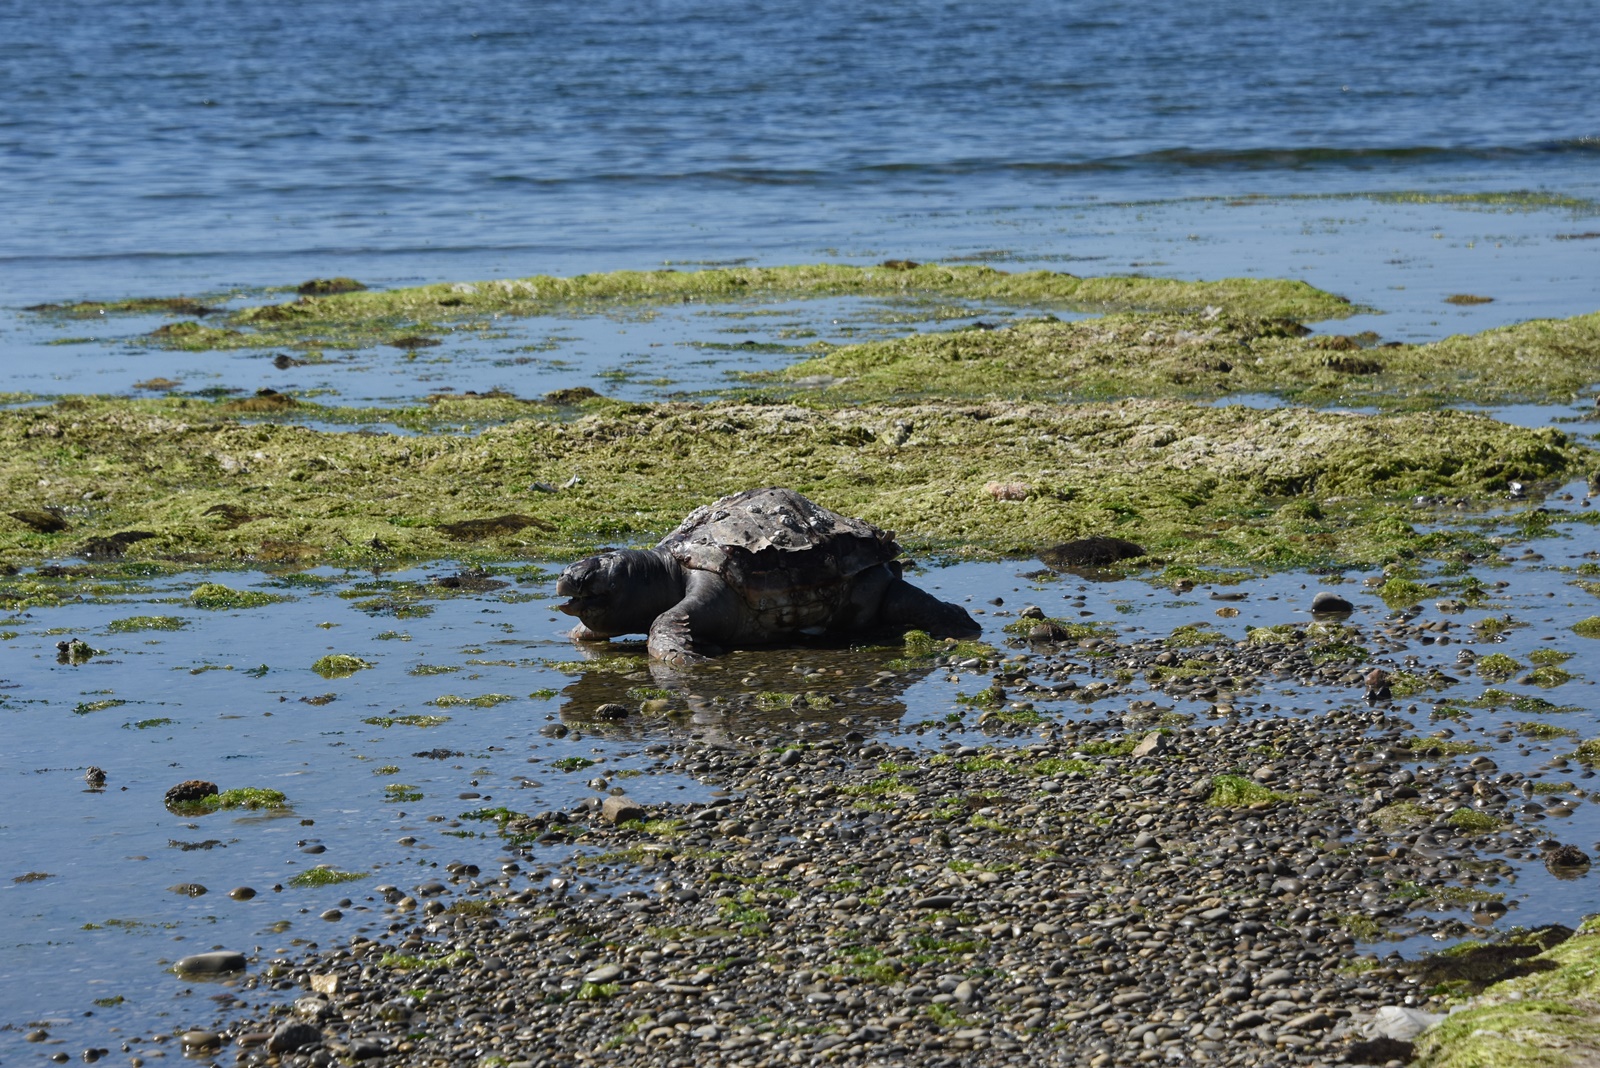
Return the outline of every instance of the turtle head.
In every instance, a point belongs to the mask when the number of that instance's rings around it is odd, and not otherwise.
[[[578,618],[582,626],[573,632],[578,640],[597,640],[625,634],[648,632],[655,618],[682,599],[685,585],[678,565],[661,553],[652,551],[618,550],[589,557],[569,565],[557,580],[556,593],[569,599],[558,606],[560,611]]]

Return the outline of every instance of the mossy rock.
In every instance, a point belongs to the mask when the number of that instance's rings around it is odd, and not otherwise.
[[[312,670],[326,679],[346,678],[361,670],[373,667],[371,663],[359,657],[347,654],[331,654],[318,659],[312,666]]]
[[[212,610],[226,610],[254,608],[290,600],[287,596],[251,590],[236,590],[219,583],[204,583],[192,590],[188,601],[195,607]]]

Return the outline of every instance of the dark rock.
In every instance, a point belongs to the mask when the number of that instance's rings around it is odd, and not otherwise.
[[[79,554],[90,559],[116,559],[122,557],[128,547],[141,541],[157,537],[155,533],[147,531],[130,530],[116,533],[103,538],[92,539],[79,547]]]
[[[1551,872],[1559,877],[1570,878],[1583,874],[1590,867],[1591,857],[1577,846],[1569,844],[1557,844],[1543,852],[1543,858],[1545,865]]]
[[[1310,609],[1315,617],[1330,617],[1347,616],[1354,611],[1354,605],[1347,599],[1327,591],[1321,591],[1315,595]]]
[[[1051,546],[1039,552],[1038,558],[1048,566],[1054,569],[1106,566],[1123,560],[1146,556],[1145,549],[1133,542],[1117,538],[1101,536],[1093,536]]]
[[[187,780],[170,788],[165,795],[165,803],[170,805],[194,802],[219,793],[218,784],[205,780]]]
[[[243,953],[235,951],[211,951],[181,958],[174,966],[176,972],[198,975],[213,974],[227,974],[242,971],[247,967],[247,959]]]
[[[56,533],[71,529],[68,523],[53,511],[33,509],[21,509],[6,513],[12,518],[33,530],[40,533]]]
[[[266,1044],[268,1052],[276,1054],[291,1053],[312,1045],[320,1044],[323,1038],[321,1029],[314,1025],[303,1021],[290,1021],[285,1023],[272,1033]]]
[[[603,395],[588,387],[571,387],[551,391],[545,394],[544,401],[553,404],[575,404],[584,401],[599,398]]]
[[[1379,1065],[1397,1062],[1408,1065],[1414,1058],[1415,1050],[1412,1042],[1380,1037],[1381,1038],[1359,1040],[1351,1043],[1346,1049],[1344,1058],[1347,1063]]]
[[[297,287],[297,294],[302,295],[319,296],[345,293],[365,290],[367,286],[352,278],[340,276],[326,279],[311,279]]]

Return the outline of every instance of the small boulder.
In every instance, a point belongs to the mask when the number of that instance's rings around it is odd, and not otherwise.
[[[244,971],[247,965],[247,960],[243,952],[231,951],[211,951],[181,958],[173,967],[176,972],[193,975],[221,975]]]
[[[1145,548],[1124,539],[1101,536],[1093,536],[1052,546],[1038,552],[1039,559],[1053,569],[1080,567],[1099,567],[1146,555]]]
[[[217,783],[203,780],[187,780],[172,787],[165,793],[165,802],[169,805],[193,802],[219,793]]]
[[[1354,610],[1354,605],[1346,599],[1327,591],[1323,591],[1316,594],[1312,601],[1311,610],[1314,617],[1323,618],[1336,618],[1350,615]]]
[[[1159,755],[1168,751],[1172,747],[1168,736],[1158,731],[1149,734],[1134,747],[1130,754],[1134,758],[1141,758]]]
[[[644,819],[647,811],[635,802],[625,797],[611,796],[602,801],[601,812],[603,818],[610,823],[615,824]]]
[[[320,1044],[323,1038],[321,1029],[315,1025],[304,1021],[290,1021],[283,1024],[273,1032],[267,1043],[267,1052],[277,1054],[291,1053],[309,1046]]]
[[[1579,847],[1569,844],[1557,844],[1543,852],[1543,861],[1552,874],[1562,878],[1573,878],[1581,875],[1587,871],[1592,859]]]

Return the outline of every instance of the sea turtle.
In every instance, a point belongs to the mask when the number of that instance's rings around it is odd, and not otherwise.
[[[902,579],[894,534],[823,508],[789,488],[759,488],[732,495],[696,509],[652,550],[614,550],[570,564],[557,581],[557,594],[571,599],[559,608],[581,621],[570,633],[575,641],[597,641],[624,634],[648,632],[648,651],[653,658],[679,664],[699,662],[728,648],[776,643],[803,634],[858,631],[878,627],[920,628],[940,637],[974,637],[982,630],[964,609],[931,596]]]

